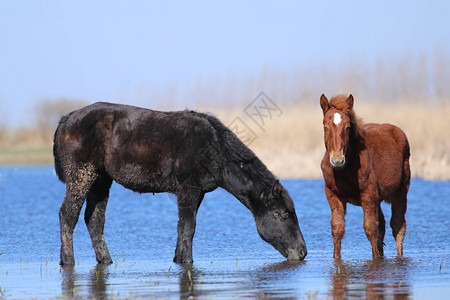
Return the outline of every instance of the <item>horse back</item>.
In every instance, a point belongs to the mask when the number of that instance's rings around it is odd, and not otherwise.
[[[59,174],[70,172],[74,165],[90,165],[96,170],[108,174],[112,179],[130,189],[140,192],[174,191],[182,176],[201,177],[205,172],[204,168],[209,168],[208,162],[201,164],[201,153],[208,147],[219,152],[220,146],[206,147],[216,141],[213,125],[201,114],[190,111],[168,112],[157,111],[124,105],[105,103],[96,103],[73,112],[61,122],[55,134],[55,167],[60,178],[65,178],[65,174]]]
[[[371,153],[373,155],[382,155],[388,160],[392,159],[390,154],[391,152],[393,157],[409,158],[410,152],[408,140],[405,133],[397,126],[390,124],[381,124],[369,123],[364,125],[364,143]],[[399,160],[403,162],[403,159]]]

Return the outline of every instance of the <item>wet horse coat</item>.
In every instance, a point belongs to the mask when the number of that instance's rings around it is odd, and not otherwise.
[[[145,193],[169,192],[177,195],[179,219],[177,228],[178,236],[174,261],[181,263],[192,262],[192,240],[195,232],[196,214],[205,194],[219,187],[226,189],[248,208],[254,216],[258,232],[262,238],[273,246],[284,256],[291,260],[303,259],[306,255],[306,247],[299,226],[292,199],[279,181],[241,141],[215,117],[193,111],[163,112],[123,105],[104,103],[96,103],[66,115],[62,118],[54,136],[54,148],[55,170],[61,181],[66,182],[66,194],[60,210],[61,250],[61,265],[74,265],[73,232],[83,204],[86,199],[85,221],[90,234],[98,263],[112,263],[103,234],[106,208],[111,185],[114,181],[136,192]]]
[[[398,256],[403,255],[403,241],[406,230],[405,216],[407,205],[407,193],[409,188],[411,175],[409,163],[410,151],[408,140],[402,130],[392,124],[362,124],[361,120],[357,118],[353,110],[353,96],[338,95],[329,101],[323,94],[320,100],[320,104],[323,111],[324,137],[326,151],[322,161],[321,166],[325,182],[325,192],[331,211],[331,223],[335,258],[341,258],[341,243],[345,230],[345,216],[347,203],[362,206],[364,214],[364,230],[371,244],[373,257],[376,258],[383,255],[383,250],[385,230],[385,219],[379,203],[384,200],[391,204],[392,214],[390,224],[396,243]]]

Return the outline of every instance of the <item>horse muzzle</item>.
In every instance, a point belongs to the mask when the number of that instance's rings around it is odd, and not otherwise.
[[[341,156],[330,156],[330,162],[331,166],[335,169],[339,169],[344,167],[346,162],[345,156],[343,155],[339,155]]]
[[[307,253],[307,251],[306,246],[303,247],[299,249],[288,249],[287,254],[287,260],[291,261],[302,260],[306,257]]]

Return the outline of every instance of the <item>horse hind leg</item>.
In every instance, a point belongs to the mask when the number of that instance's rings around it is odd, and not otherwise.
[[[392,229],[392,233],[396,241],[397,253],[398,257],[403,255],[403,241],[405,236],[406,230],[406,222],[405,217],[407,206],[407,192],[408,191],[404,190],[397,193],[392,199],[391,208],[392,214],[390,222],[390,225]]]
[[[390,198],[392,214],[390,224],[392,231],[394,237],[396,241],[397,253],[398,257],[403,255],[403,241],[405,236],[406,230],[406,223],[405,216],[407,208],[407,194],[409,189],[410,183],[411,174],[409,160],[409,154],[404,160],[403,170],[403,174],[402,183],[398,191]]]
[[[105,214],[109,195],[109,191],[112,183],[112,179],[106,175],[97,178],[89,192],[87,198],[87,202],[84,219],[89,232],[94,250],[96,255],[96,259],[99,264],[111,264],[112,262],[105,240],[104,235]]]
[[[66,192],[65,197],[59,212],[61,241],[60,260],[60,265],[75,265],[73,247],[73,232],[79,217],[81,209],[88,193],[97,175],[91,167],[87,166],[83,166],[67,174],[66,179]]]

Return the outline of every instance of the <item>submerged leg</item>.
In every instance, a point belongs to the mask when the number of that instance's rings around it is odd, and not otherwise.
[[[373,257],[374,259],[379,258],[382,254],[379,250],[379,213],[381,210],[379,203],[374,201],[369,198],[362,202],[362,206],[364,214],[364,221],[363,226],[367,237],[371,244]],[[381,247],[382,250],[382,244]]]
[[[177,191],[178,212],[179,218],[177,227],[178,235],[175,255],[173,261],[177,263],[193,263],[192,246],[192,241],[194,236],[196,223],[196,215],[199,207],[203,199],[204,194],[200,188],[189,186]]]
[[[111,264],[112,262],[105,240],[104,235],[105,213],[108,200],[109,192],[112,182],[111,178],[107,177],[99,177],[95,182],[88,194],[87,199],[87,203],[85,213],[85,222],[91,237],[93,247],[96,255],[96,259],[99,264]]]
[[[392,214],[390,222],[390,225],[392,229],[392,233],[396,241],[397,253],[398,257],[403,255],[403,242],[406,231],[406,222],[405,217],[407,206],[407,190],[405,189],[397,194],[393,199],[391,205]]]
[[[83,167],[72,173],[66,180],[66,194],[62,205],[59,212],[61,241],[60,262],[61,265],[75,265],[73,247],[73,232],[79,217],[80,212],[88,192],[96,177],[95,171],[88,167]]]
[[[344,203],[330,191],[327,189],[325,189],[331,211],[331,225],[334,247],[334,252],[333,256],[336,260],[341,258],[341,242],[344,236],[345,232],[345,224],[346,204]]]

